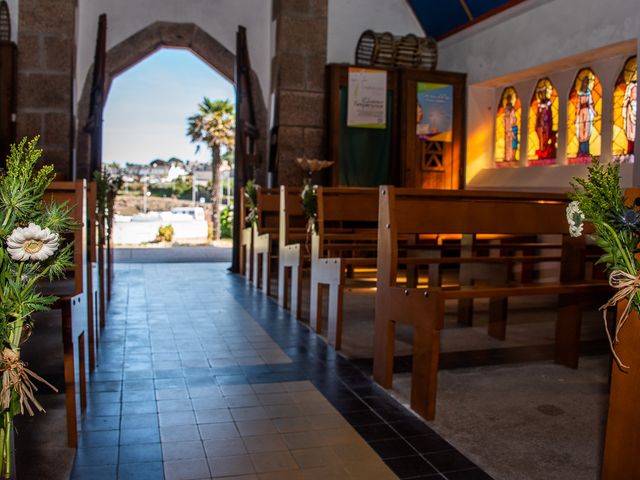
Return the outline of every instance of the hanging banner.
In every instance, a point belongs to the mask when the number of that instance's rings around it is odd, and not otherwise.
[[[425,140],[433,141],[452,142],[453,97],[453,85],[419,82],[417,84],[417,124],[416,133],[419,138]]]
[[[387,72],[385,71],[360,68],[349,68],[348,75],[347,127],[372,128],[382,129],[386,128],[387,87]]]

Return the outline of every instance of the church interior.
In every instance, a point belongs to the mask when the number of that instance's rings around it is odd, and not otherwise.
[[[35,331],[22,348],[23,363],[58,389],[36,391],[47,414],[17,415],[11,439],[13,453],[0,459],[16,479],[257,480],[295,479],[571,480],[640,478],[640,340],[637,244],[640,221],[640,164],[635,165],[640,8],[634,0],[157,0],[0,0],[0,172],[13,143],[38,136],[45,164],[53,164],[56,176],[43,201],[69,205],[78,225],[70,236],[74,261],[67,279],[42,288],[60,298],[50,311],[35,314]],[[111,237],[114,192],[101,190],[104,111],[114,79],[165,47],[189,50],[235,87],[235,116],[233,245],[230,263],[115,262]],[[619,211],[608,221],[631,269],[621,281],[617,251],[610,251],[599,220],[587,215],[588,180],[618,174]]]

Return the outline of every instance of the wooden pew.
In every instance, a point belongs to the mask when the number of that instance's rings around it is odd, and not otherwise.
[[[304,243],[307,237],[306,226],[306,218],[303,210],[301,198],[301,189],[296,187],[280,186],[280,205],[278,247],[278,303],[284,308],[289,308],[297,319],[301,318],[302,275],[304,259],[308,257]]]
[[[271,274],[271,266],[272,256],[274,252],[274,242],[278,239],[279,195],[279,189],[274,189],[257,187],[257,221],[254,228],[253,245],[253,281],[255,286],[264,290],[268,296],[271,292],[270,284]]]
[[[73,209],[72,215],[79,226],[72,234],[74,249],[73,259],[74,267],[70,278],[49,284],[43,284],[42,293],[56,295],[60,298],[53,307],[62,311],[62,335],[64,356],[65,397],[68,447],[77,448],[78,419],[86,407],[87,394],[86,389],[89,344],[88,340],[89,314],[87,295],[87,235],[86,184],[83,179],[72,182],[53,182],[45,192],[44,201],[50,203],[60,203],[67,202]]]
[[[329,291],[328,308],[328,342],[337,349],[341,349],[343,295],[347,270],[356,267],[376,267],[376,255],[362,256],[363,251],[375,252],[377,237],[378,205],[378,190],[373,188],[317,187],[317,217],[316,232],[312,235],[310,301],[310,325],[317,333],[322,331],[321,313],[323,300],[321,286],[326,285]]]
[[[585,282],[585,237],[571,238],[568,234],[565,211],[567,202],[566,197],[549,195],[541,202],[541,194],[501,192],[439,191],[403,189],[384,185],[379,191],[379,210],[377,284],[374,347],[374,379],[386,389],[392,386],[395,322],[405,323],[414,326],[411,407],[426,419],[434,419],[440,340],[440,331],[443,327],[444,303],[447,299],[502,298],[514,296],[559,295],[559,306],[556,327],[555,362],[577,368],[582,307],[593,296],[605,293],[610,289],[605,282]],[[430,286],[426,289],[397,286],[398,264],[424,263],[426,259],[412,257],[398,258],[398,238],[404,235],[435,234],[562,235],[559,282],[509,285],[466,286],[452,289]],[[525,262],[535,260],[525,256],[515,257],[468,257],[428,259],[429,262],[464,264],[503,264],[507,262]],[[490,328],[501,328],[491,324],[495,319],[499,324],[503,319],[490,317]]]
[[[241,234],[239,258],[239,273],[247,278],[251,283],[253,280],[253,224],[243,227]],[[239,211],[242,216],[241,221],[243,225],[247,225],[246,220],[249,213],[245,191],[245,187],[241,187],[240,198],[240,206]]]

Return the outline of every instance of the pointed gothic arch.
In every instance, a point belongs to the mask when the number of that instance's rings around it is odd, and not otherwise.
[[[154,22],[106,51],[105,74],[105,101],[108,96],[108,92],[113,79],[161,48],[181,48],[190,50],[228,81],[235,85],[235,68],[236,56],[208,33],[194,23]],[[90,135],[83,130],[89,116],[94,65],[92,65],[84,80],[82,93],[78,105],[78,124],[76,144],[76,177],[81,178],[89,178],[91,174],[90,169]],[[260,142],[255,146],[260,159],[266,159],[267,113],[257,74],[251,70],[251,92],[255,101],[256,124],[261,135]],[[264,170],[264,160],[257,171],[260,175]]]

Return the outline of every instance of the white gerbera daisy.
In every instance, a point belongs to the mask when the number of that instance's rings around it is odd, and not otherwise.
[[[13,260],[19,261],[32,260],[42,261],[54,254],[58,247],[59,235],[50,231],[49,228],[42,228],[36,224],[30,223],[28,227],[22,228],[19,227],[15,228],[7,240],[7,250]]]
[[[570,235],[573,237],[578,237],[582,235],[583,228],[583,224],[585,219],[584,215],[580,208],[578,201],[573,201],[567,206],[566,213],[567,219],[569,226]]]

